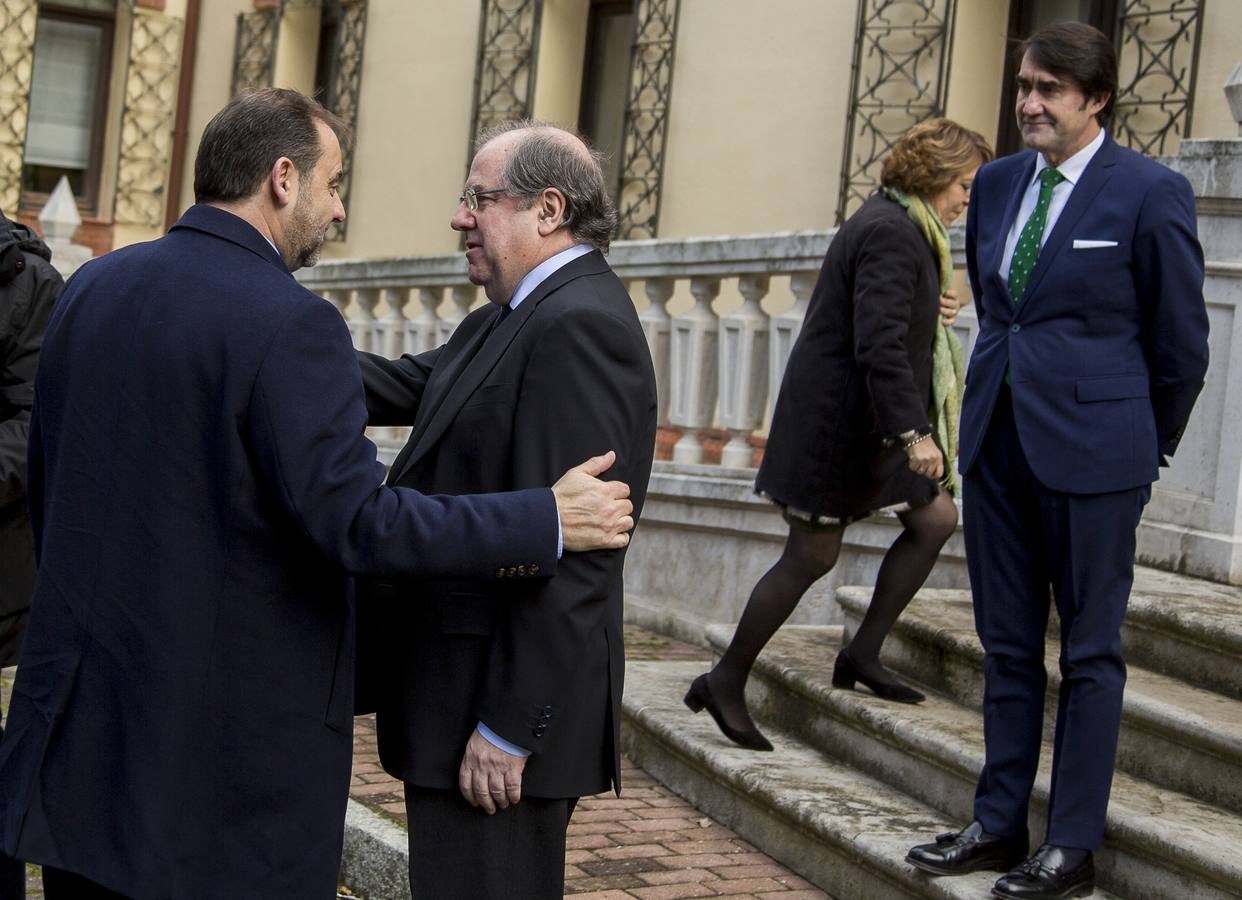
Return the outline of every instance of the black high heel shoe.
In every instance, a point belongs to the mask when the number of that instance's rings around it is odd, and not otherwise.
[[[734,729],[725,721],[711,692],[707,680],[707,674],[698,676],[693,682],[683,701],[691,711],[696,713],[706,708],[723,734],[735,743],[744,748],[759,751],[771,751],[774,746],[755,728],[740,730]]]
[[[897,681],[877,661],[874,667],[886,676],[883,680],[877,678],[874,670],[870,673],[863,671],[848,654],[848,648],[843,648],[839,653],[834,664],[832,683],[834,687],[853,689],[856,682],[860,682],[881,698],[909,704],[916,704],[925,700],[924,694]]]

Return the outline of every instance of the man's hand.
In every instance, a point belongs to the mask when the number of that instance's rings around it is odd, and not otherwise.
[[[951,289],[946,291],[941,295],[939,305],[940,316],[942,324],[948,327],[952,326],[956,320],[961,304],[958,299],[957,291]]]
[[[459,788],[464,798],[474,807],[480,807],[489,815],[518,803],[521,798],[521,778],[527,758],[510,755],[487,741],[476,728],[468,741],[459,770]]]
[[[625,548],[629,541],[629,532],[634,526],[628,485],[622,482],[604,482],[596,478],[615,463],[615,452],[611,450],[601,456],[597,456],[570,470],[552,486],[560,519],[564,551],[579,551]]]

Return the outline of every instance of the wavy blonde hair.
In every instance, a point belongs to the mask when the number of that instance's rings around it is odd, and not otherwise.
[[[900,138],[883,160],[880,179],[881,185],[899,190],[906,194],[929,198],[941,192],[963,173],[992,160],[995,153],[982,135],[946,118],[932,118],[915,125]]]

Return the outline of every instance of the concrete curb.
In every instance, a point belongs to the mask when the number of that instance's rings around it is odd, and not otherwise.
[[[351,798],[346,810],[345,837],[340,880],[364,900],[411,900],[408,877],[407,835],[403,828]]]

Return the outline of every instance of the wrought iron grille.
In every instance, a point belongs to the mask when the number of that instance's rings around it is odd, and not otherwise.
[[[235,51],[231,94],[234,98],[249,88],[271,86],[274,78],[276,49],[281,10],[279,4],[275,7],[238,14],[235,41]]]
[[[1115,139],[1137,151],[1152,156],[1176,152],[1181,139],[1189,135],[1197,70],[1204,0],[1126,0],[1120,12],[1117,31],[1121,89],[1114,112],[1113,130]]]
[[[851,76],[850,102],[837,214],[838,225],[854,211],[876,186],[880,160],[906,130],[926,118],[942,114],[948,87],[948,65],[952,54],[953,24],[957,0],[859,0],[857,33]]]
[[[33,0],[0,0],[0,208],[11,216],[16,216],[20,198],[21,178],[32,71],[33,49],[37,17],[37,3]]]
[[[337,24],[324,103],[347,123],[352,129],[356,128],[360,94],[367,11],[367,0],[324,0],[325,15],[335,15]],[[343,173],[339,186],[339,192],[342,202],[347,208],[352,174],[352,153],[346,153],[343,160]],[[334,223],[326,239],[333,241],[343,241],[346,236],[346,222]]]
[[[536,76],[536,64],[543,0],[482,0],[480,33],[474,90],[472,128],[467,158],[472,158],[475,141],[486,128],[495,123],[529,116],[532,108]]]
[[[135,0],[132,5],[128,64],[126,74],[114,214],[114,222],[156,227],[162,224],[165,211],[169,161],[172,149],[182,37],[182,20],[138,6]]]
[[[634,34],[621,147],[620,179],[617,191],[617,204],[619,212],[618,237],[625,239],[652,238],[657,236],[660,207],[663,166],[668,123],[679,7],[679,0],[634,0]]]

